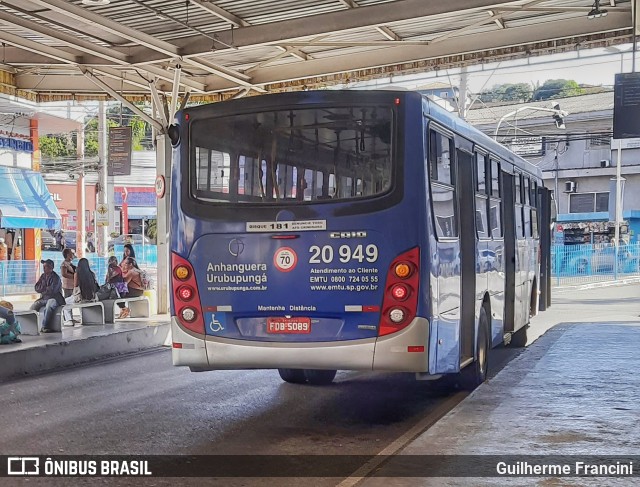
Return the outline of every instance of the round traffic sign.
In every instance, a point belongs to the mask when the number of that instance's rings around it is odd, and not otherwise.
[[[282,247],[277,250],[274,255],[274,262],[276,269],[282,272],[289,272],[295,268],[297,264],[297,256],[296,252],[292,249],[288,247]]]
[[[163,175],[159,175],[156,177],[155,184],[155,191],[158,198],[163,198],[163,197],[165,193],[165,179]]]

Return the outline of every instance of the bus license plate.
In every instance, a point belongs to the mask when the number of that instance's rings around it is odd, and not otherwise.
[[[267,333],[284,334],[309,334],[311,331],[311,322],[310,318],[302,318],[298,317],[294,318],[286,318],[267,318]]]

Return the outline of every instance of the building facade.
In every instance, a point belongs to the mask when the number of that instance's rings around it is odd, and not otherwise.
[[[616,189],[617,185],[616,166],[620,162],[621,176],[620,181],[622,210],[621,237],[624,242],[640,242],[640,139],[628,139],[616,140],[612,138],[614,92],[600,93],[533,103],[499,106],[468,111],[468,121],[484,132],[506,145],[542,170],[545,186],[553,192],[557,226],[556,231],[557,237],[566,244],[612,242],[615,233]],[[551,112],[543,109],[553,109],[555,104],[568,113],[564,118],[565,129],[558,128]]]

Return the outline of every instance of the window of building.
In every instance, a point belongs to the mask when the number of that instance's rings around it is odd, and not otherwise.
[[[578,193],[570,194],[569,205],[569,213],[580,213],[603,212],[608,211],[609,199],[609,192],[591,192],[587,193]]]

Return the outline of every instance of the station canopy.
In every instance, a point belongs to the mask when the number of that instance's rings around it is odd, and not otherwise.
[[[178,65],[180,93],[190,91],[192,100],[212,101],[251,94],[298,89],[312,89],[352,81],[435,70],[631,42],[634,23],[631,7],[640,0],[528,0],[510,1],[482,0],[259,0],[1,0],[0,11],[0,92],[38,101],[97,99],[105,94],[104,86],[131,99],[149,96],[151,83],[160,91],[171,94]]]
[[[5,166],[0,166],[0,220],[0,228],[28,228],[55,229],[60,227],[61,218],[58,210],[40,173],[28,170]]]

